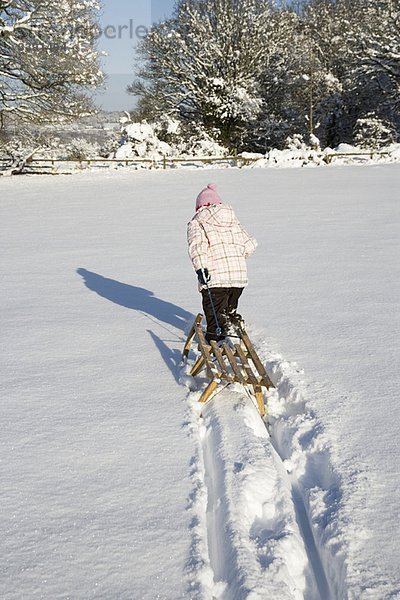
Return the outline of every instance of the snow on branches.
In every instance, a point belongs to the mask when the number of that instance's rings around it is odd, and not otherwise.
[[[301,0],[297,3],[277,3],[266,0],[178,0],[173,17],[153,27],[140,47],[141,66],[129,91],[139,97],[138,118],[158,119],[162,115],[167,114],[183,122],[195,122],[205,129],[218,130],[220,142],[232,149],[264,151],[274,146],[282,147],[287,136],[299,134],[309,137],[316,133],[322,144],[333,146],[341,142],[352,143],[365,114],[389,124],[397,137],[400,133],[400,0]]]
[[[139,95],[147,107],[151,98],[151,116],[156,117],[165,112],[186,120],[192,120],[209,128],[218,128],[222,143],[231,145],[243,126],[257,118],[262,102],[259,91],[259,82],[263,67],[270,53],[269,42],[273,43],[273,10],[268,2],[257,0],[180,0],[173,18],[153,27],[140,49],[144,67],[139,70],[137,81],[129,88],[131,92]]]
[[[95,43],[96,35],[96,12],[99,8],[96,0],[81,0],[77,2],[70,0],[0,0],[0,120],[7,113],[13,113],[20,119],[37,122],[73,118],[86,114],[90,109],[90,102],[84,92],[84,88],[98,85],[102,80]]]
[[[359,120],[363,120],[367,113],[369,119],[386,122],[391,130],[396,130],[400,133],[399,93],[400,87],[400,0],[335,0],[312,0],[307,7],[304,17],[320,56],[327,69],[340,81],[340,87],[335,94],[327,97],[322,105],[326,142],[332,145],[342,141],[353,142],[359,139],[361,128]],[[376,132],[378,138],[370,140],[379,144],[381,127],[369,127],[370,133]]]

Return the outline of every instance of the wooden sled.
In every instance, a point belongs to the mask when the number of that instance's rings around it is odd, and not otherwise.
[[[200,398],[199,402],[206,403],[222,381],[230,383],[237,382],[250,389],[255,397],[260,415],[265,416],[265,410],[262,389],[266,388],[275,387],[268,375],[246,332],[242,327],[238,328],[239,343],[234,344],[233,348],[227,341],[220,345],[213,341],[207,344],[201,325],[203,314],[198,314],[190,331],[181,358],[187,358],[194,340],[196,340],[201,354],[189,374],[196,377],[204,368],[210,381]]]

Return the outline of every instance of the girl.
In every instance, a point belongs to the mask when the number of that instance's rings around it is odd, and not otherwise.
[[[188,225],[188,249],[190,258],[199,280],[199,289],[202,295],[202,302],[207,324],[206,341],[214,340],[219,341],[224,339],[230,324],[236,325],[241,318],[237,312],[238,300],[248,283],[247,278],[246,258],[252,254],[257,246],[256,240],[248,235],[239,222],[231,206],[223,204],[217,193],[215,184],[210,184],[201,191],[196,200],[196,213]],[[212,298],[214,310],[210,298],[210,293]],[[217,332],[218,327],[223,331]]]

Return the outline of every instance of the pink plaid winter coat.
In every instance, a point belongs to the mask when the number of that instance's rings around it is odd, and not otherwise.
[[[232,207],[224,204],[217,204],[200,208],[188,225],[188,252],[195,270],[207,268],[211,278],[209,284],[210,288],[219,287],[244,287],[248,285],[247,275],[246,258],[252,254],[257,246],[256,240],[248,235],[239,222]],[[205,285],[199,288],[204,289]]]

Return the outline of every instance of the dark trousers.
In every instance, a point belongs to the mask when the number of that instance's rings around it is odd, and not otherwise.
[[[219,325],[222,330],[222,335],[218,337],[216,332],[217,326],[208,291],[206,290],[202,290],[202,300],[203,308],[207,323],[207,330],[206,337],[206,341],[223,339],[224,336],[223,331],[225,323],[225,315],[237,309],[239,299],[243,291],[243,288],[210,288],[212,298],[216,315],[218,320]]]

